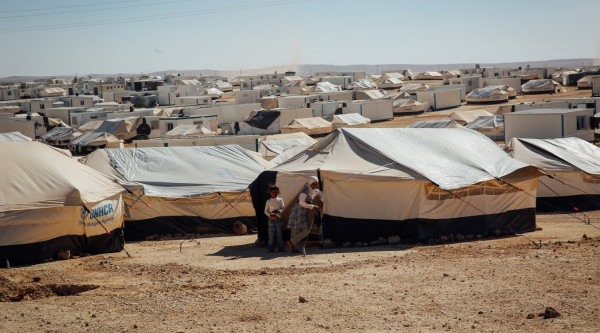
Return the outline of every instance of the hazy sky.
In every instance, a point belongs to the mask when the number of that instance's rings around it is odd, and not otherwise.
[[[293,64],[330,64],[334,65],[399,63],[412,64],[460,63],[471,62],[491,63],[569,58],[600,58],[600,0],[506,0],[502,1],[418,0],[361,1],[345,0],[249,0],[245,1],[163,0],[0,0],[0,77],[15,75],[69,75],[89,73],[137,73],[176,69],[205,69],[234,70]]]

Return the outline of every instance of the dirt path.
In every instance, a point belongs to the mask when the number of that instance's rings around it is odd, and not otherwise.
[[[310,249],[308,256],[285,254],[267,254],[265,249],[253,247],[256,235],[216,237],[183,242],[181,254],[179,240],[132,243],[127,245],[131,258],[123,252],[48,263],[33,266],[0,270],[0,299],[15,302],[0,302],[0,332],[237,332],[358,331],[373,332],[406,330],[415,331],[523,332],[560,331],[597,332],[600,327],[600,231],[564,214],[538,215],[538,230],[524,236],[544,245],[538,249],[521,236],[430,246],[411,244],[360,248]],[[562,315],[558,318],[544,319],[537,315],[552,306]],[[589,214],[598,222],[600,215],[598,211]]]

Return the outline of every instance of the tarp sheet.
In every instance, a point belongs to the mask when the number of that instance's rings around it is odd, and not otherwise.
[[[70,142],[70,145],[75,146],[95,146],[104,145],[108,143],[117,143],[121,141],[119,139],[105,132],[86,132],[81,135]]]
[[[65,140],[74,136],[74,128],[56,127],[54,128],[48,132],[40,136],[40,139],[47,142],[51,142],[57,140]]]
[[[357,113],[348,113],[350,114],[345,114],[333,115],[332,122],[332,124],[346,124],[351,126],[354,125],[363,124],[367,124],[371,122],[371,120]]]
[[[280,116],[280,111],[274,110],[266,110],[262,111],[259,111],[251,113],[250,117],[244,122],[251,126],[262,129],[267,129],[268,126]]]
[[[145,195],[150,196],[180,198],[200,196],[205,194],[219,192],[237,192],[244,191],[253,180],[265,169],[239,145],[226,145],[222,146],[166,147],[159,147],[128,149],[105,149],[111,163],[127,181],[143,185]]]
[[[317,142],[315,139],[309,138],[287,138],[289,139],[273,140],[263,140],[262,143],[267,149],[277,154],[281,154],[286,150],[292,147],[297,146],[309,146]]]
[[[19,132],[9,132],[5,133],[0,133],[0,142],[24,142],[33,141],[28,137]]]
[[[466,127],[471,129],[490,128],[497,128],[504,127],[504,119],[503,115],[495,115],[491,116],[481,116],[477,117],[474,121],[470,122]]]
[[[463,127],[463,126],[450,119],[446,119],[444,120],[419,121],[414,122],[408,127],[411,128],[458,128]]]

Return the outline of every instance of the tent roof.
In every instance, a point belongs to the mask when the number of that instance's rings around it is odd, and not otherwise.
[[[464,127],[455,121],[450,119],[444,119],[442,120],[419,121],[417,121],[412,123],[409,127],[410,128],[460,128]]]
[[[142,122],[142,117],[125,117],[127,118],[122,118],[108,119],[104,120],[100,126],[96,128],[95,132],[104,132],[108,133],[123,132],[127,132],[129,133],[135,131]]]
[[[244,149],[238,145],[218,146],[155,147],[139,148],[104,149],[113,167],[126,181],[143,185],[145,195],[176,198],[193,197],[218,192],[237,192],[244,191],[248,186],[265,168],[260,163]]]
[[[588,142],[578,138],[572,137],[568,138],[544,139],[514,138],[503,147],[514,158],[548,171],[583,171],[589,174],[596,175],[600,175],[600,148]]]
[[[494,115],[490,116],[479,116],[465,127],[472,129],[487,128],[497,128],[504,127],[504,119],[503,115]]]
[[[265,140],[261,141],[262,145],[266,147],[270,151],[277,154],[281,154],[286,150],[292,147],[297,146],[310,146],[318,141],[307,136],[307,138],[288,138],[276,140]]]
[[[282,127],[289,128],[305,128],[310,129],[326,127],[331,127],[333,123],[327,121],[320,117],[311,117],[309,118],[297,118],[292,121],[287,125]]]
[[[345,114],[333,115],[331,124],[345,124],[352,125],[363,124],[367,124],[371,122],[371,120],[357,113],[348,113],[350,114]]]
[[[77,146],[96,146],[105,145],[109,143],[117,143],[122,141],[114,136],[108,133],[104,132],[85,132],[70,142],[70,145]]]
[[[489,112],[485,110],[481,109],[474,109],[476,110],[460,111],[456,111],[452,113],[449,117],[451,120],[459,121],[463,121],[467,123],[474,121],[477,117],[482,116],[491,116],[493,115]]]
[[[340,91],[340,87],[329,82],[319,82],[316,84],[315,91],[316,92],[333,92]]]
[[[536,80],[530,80],[524,84],[523,83],[522,88],[528,89],[532,89],[558,85],[558,83],[550,79],[540,79]]]
[[[75,131],[73,128],[67,127],[56,127],[41,136],[40,135],[40,139],[48,142],[73,137]]]
[[[123,191],[122,187],[106,176],[82,164],[46,145],[38,142],[1,142],[0,147],[0,153],[5,159],[0,166],[0,171],[4,176],[0,178],[0,212],[30,209],[37,209],[61,206],[80,206],[85,203],[95,203],[118,194]]]
[[[514,179],[535,178],[541,174],[537,169],[507,156],[495,143],[482,134],[472,130],[459,128],[449,129],[371,128],[341,128],[308,149],[271,170],[277,171],[304,174],[314,173],[317,169],[341,175],[349,175],[357,179],[364,176],[378,176],[411,181],[415,180],[430,181],[445,189],[451,190],[498,178]]]
[[[78,128],[78,130],[83,132],[90,131],[94,131],[105,121],[103,120],[90,120]]]
[[[467,95],[467,98],[480,98],[489,97],[493,95],[505,95],[509,94],[498,87],[494,86],[494,87],[479,88],[472,91]]]
[[[25,142],[32,141],[32,139],[26,136],[19,132],[9,132],[5,133],[0,133],[0,142]]]
[[[174,128],[170,131],[165,134],[167,137],[176,136],[197,136],[212,135],[216,135],[216,133],[208,129],[201,124],[196,125],[190,124],[185,124],[183,125],[179,125]]]

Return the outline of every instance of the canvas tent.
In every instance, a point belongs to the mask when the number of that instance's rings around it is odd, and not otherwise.
[[[462,125],[468,124],[469,123],[473,121],[477,118],[481,116],[491,116],[493,115],[489,112],[485,110],[481,109],[474,109],[476,110],[457,111],[453,112],[448,118],[457,122]]]
[[[372,80],[368,78],[364,78],[351,83],[348,89],[357,90],[368,90],[377,89],[377,84]]]
[[[466,125],[467,128],[475,130],[485,135],[492,140],[497,141],[504,141],[504,119],[503,115],[493,115],[491,116],[480,116]]]
[[[416,73],[415,80],[441,80],[443,79],[443,75],[441,73],[432,71],[428,71],[430,72],[421,72],[417,74]]]
[[[81,133],[69,127],[56,127],[48,132],[40,136],[40,140],[48,144],[59,145],[64,145],[72,140],[77,136],[81,135]]]
[[[409,127],[410,128],[460,128],[464,127],[455,121],[450,119],[444,119],[442,120],[419,121],[417,121],[412,123]]]
[[[165,234],[219,232],[231,233],[233,223],[239,220],[251,227],[254,227],[254,215],[247,187],[264,169],[263,165],[239,145],[214,146],[165,147],[112,149],[98,150],[88,156],[84,163],[89,166],[115,178],[125,186],[138,185],[142,192],[140,198],[130,194],[124,196],[128,207],[134,206],[134,209],[127,209],[125,233],[127,239],[143,239],[149,235]]]
[[[99,127],[103,124],[104,120],[90,120],[81,126],[77,128],[80,132],[94,132]]]
[[[105,132],[115,136],[120,139],[125,140],[131,139],[137,135],[137,129],[142,123],[144,117],[128,117],[124,118],[107,119],[97,128],[96,128],[95,132]]]
[[[281,132],[284,133],[302,132],[309,135],[313,135],[328,134],[333,130],[331,122],[327,121],[320,117],[311,117],[309,118],[299,118],[292,121],[287,125],[280,128]]]
[[[98,148],[123,148],[123,141],[110,134],[103,132],[85,132],[76,138],[70,141],[68,145],[69,149],[74,152],[80,152],[84,151],[88,152],[94,150]]]
[[[166,137],[185,137],[212,136],[216,135],[216,133],[208,129],[201,124],[194,125],[192,124],[179,125],[174,128],[166,133]]]
[[[310,146],[318,141],[302,132],[298,132],[294,133],[280,134],[265,136],[261,143],[258,150],[262,157],[266,159],[270,159],[278,156],[288,149],[297,146]]]
[[[339,85],[335,85],[329,82],[318,82],[315,87],[314,90],[315,93],[322,92],[332,92],[341,91],[341,89]]]
[[[424,112],[424,104],[413,99],[409,93],[403,91],[399,92],[395,92],[384,96],[383,99],[389,99],[393,100],[393,110],[394,114],[411,113],[420,112]]]
[[[308,149],[260,175],[251,186],[251,193],[259,224],[259,240],[265,240],[266,217],[263,212],[268,184],[277,184],[281,189],[282,197],[286,203],[295,202],[299,192],[305,184],[307,176],[319,176],[326,199],[322,223],[323,236],[339,244],[348,241],[368,241],[397,234],[404,239],[424,240],[450,234],[488,234],[495,230],[508,233],[531,231],[535,230],[535,194],[539,169],[508,157],[499,147],[486,137],[472,130],[463,129],[355,128],[337,130]],[[282,212],[285,226],[292,204]]]
[[[541,177],[537,195],[537,210],[542,211],[551,211],[560,210],[573,211],[575,207],[579,210],[600,210],[600,148],[579,138],[571,137],[569,138],[543,139],[513,138],[504,146],[504,150],[512,157],[525,163],[537,166],[553,177]]]
[[[580,89],[591,89],[592,87],[592,81],[594,77],[598,77],[599,76],[587,75],[589,76],[585,76],[577,81],[577,88]]]
[[[121,228],[123,223],[121,186],[102,174],[83,165],[52,148],[39,142],[1,142],[0,147],[0,154],[5,158],[0,167],[3,177],[0,177],[0,260],[0,265],[4,264],[6,258],[11,265],[33,263],[56,256],[58,250],[70,250],[72,255],[120,251],[123,247],[123,242]]]
[[[424,83],[420,83],[422,84],[408,84],[404,85],[400,88],[399,89],[400,92],[405,92],[409,94],[415,94],[419,91],[424,91],[429,90],[430,86]]]
[[[24,135],[19,132],[9,132],[5,133],[0,133],[0,142],[27,142],[32,141],[32,139]]]
[[[551,93],[555,92],[559,84],[551,79],[540,79],[538,80],[530,80],[521,86],[522,88],[522,93],[526,94],[529,93]]]
[[[391,77],[386,77],[388,78],[385,78],[379,82],[378,87],[381,89],[396,89],[402,87],[403,83],[404,82],[399,79]]]
[[[354,128],[359,127],[359,128],[364,127],[369,127],[371,120],[357,113],[350,113],[346,114],[332,115],[332,121],[333,129],[352,127]]]
[[[502,102],[507,102],[509,98],[509,93],[503,90],[499,87],[494,86],[494,87],[479,88],[472,91],[466,96],[467,103],[479,103]]]

